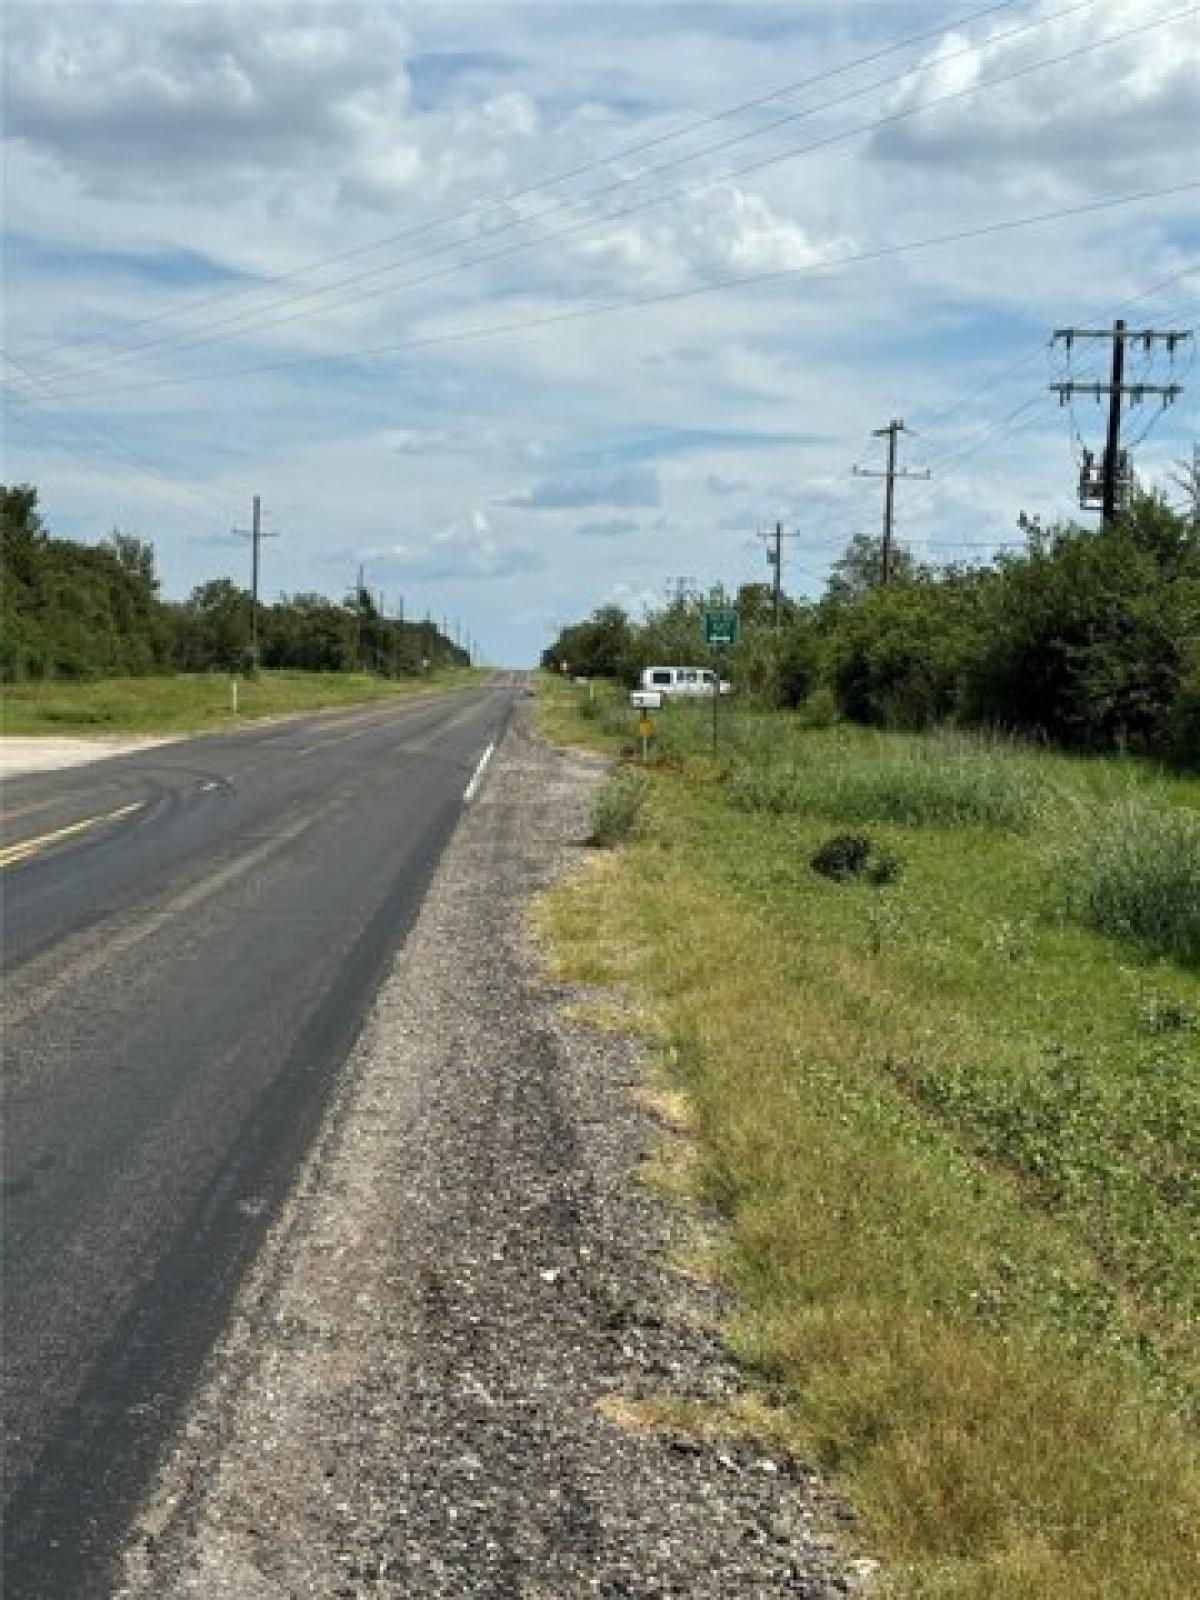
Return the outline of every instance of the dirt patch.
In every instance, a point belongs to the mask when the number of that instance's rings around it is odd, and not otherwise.
[[[9,778],[25,774],[65,769],[175,741],[157,737],[109,737],[79,738],[52,736],[22,736],[0,735],[0,778]]]
[[[529,898],[568,866],[586,833],[597,763],[549,749],[516,725],[499,751],[479,799],[448,851],[419,921],[379,995],[324,1133],[239,1300],[232,1324],[134,1531],[121,1594],[141,1600],[262,1600],[272,1597],[636,1597],[833,1596],[852,1592],[868,1565],[851,1562],[826,1531],[838,1510],[803,1465],[736,1438],[717,1445],[669,1428],[629,1426],[644,1400],[665,1394],[726,1407],[739,1387],[716,1336],[713,1289],[665,1265],[690,1226],[632,1176],[664,1137],[663,1122],[634,1096],[643,1076],[635,1046],[617,1034],[584,1028],[563,1012],[580,994],[546,986],[525,932]]]

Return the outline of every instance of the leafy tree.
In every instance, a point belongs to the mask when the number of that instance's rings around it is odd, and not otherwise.
[[[826,601],[833,604],[854,603],[882,585],[883,542],[881,538],[859,533],[853,536],[840,557],[833,563],[826,590]],[[894,544],[891,555],[892,583],[899,585],[915,579],[920,570],[910,551]]]
[[[825,616],[825,657],[827,674],[843,714],[856,721],[891,727],[918,728],[952,717],[959,708],[961,685],[973,650],[979,580],[968,574],[952,574],[941,581],[891,585],[866,591],[854,605],[843,605]]]
[[[1000,561],[998,580],[989,586],[981,613],[982,646],[967,687],[967,704],[974,717],[1003,723],[1068,746],[1085,749],[1130,748],[1164,752],[1170,747],[1172,721],[1193,645],[1200,637],[1200,554],[1184,520],[1157,501],[1144,496],[1113,526],[1094,531],[1065,526],[1045,532],[1035,527],[1029,553]]]
[[[244,670],[249,664],[252,615],[252,596],[227,577],[207,581],[194,589],[184,607],[179,648],[180,665],[190,671],[225,670]]]
[[[551,670],[561,670],[564,666],[573,673],[591,677],[617,678],[627,671],[632,635],[628,617],[621,608],[612,605],[599,608],[588,620],[564,628],[555,642],[542,655],[542,665]]]

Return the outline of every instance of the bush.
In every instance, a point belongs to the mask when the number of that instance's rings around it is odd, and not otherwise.
[[[1142,800],[1128,799],[1100,815],[1067,852],[1061,870],[1065,897],[1070,910],[1089,926],[1106,933],[1138,941],[1153,950],[1191,965],[1200,965],[1200,819],[1183,809],[1154,806]]]
[[[947,737],[878,748],[874,752],[849,751],[831,767],[819,762],[748,765],[730,781],[733,801],[747,810],[760,810],[778,814],[796,812],[829,817],[846,822],[891,821],[910,825],[989,826],[1024,831],[1033,825],[1048,798],[1042,780],[1027,760],[1005,746]]]
[[[1172,758],[1179,767],[1192,771],[1200,771],[1200,654],[1181,683],[1172,712]]]
[[[836,697],[831,689],[824,687],[813,690],[800,708],[797,719],[803,727],[811,729],[827,729],[834,726],[840,720]]]
[[[648,795],[648,786],[644,777],[623,767],[610,775],[599,790],[592,807],[589,843],[601,847],[611,846],[631,837],[636,833]]]
[[[825,842],[810,859],[812,870],[841,884],[859,878],[879,887],[895,882],[900,872],[900,863],[894,856],[878,850],[868,836],[859,834],[845,834],[835,836]]]

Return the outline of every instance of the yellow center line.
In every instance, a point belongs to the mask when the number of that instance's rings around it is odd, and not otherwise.
[[[7,824],[22,818],[63,804],[63,798],[61,794],[21,807],[9,808],[0,801],[0,824]]]
[[[143,808],[146,802],[140,800],[104,814],[92,817],[45,834],[16,843],[0,851],[0,869],[17,863],[61,840],[130,814]]]

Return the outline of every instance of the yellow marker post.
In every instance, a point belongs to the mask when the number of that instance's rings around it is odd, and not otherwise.
[[[643,765],[647,762],[649,742],[654,733],[654,724],[647,712],[643,710],[639,718],[638,730],[641,741]]]

